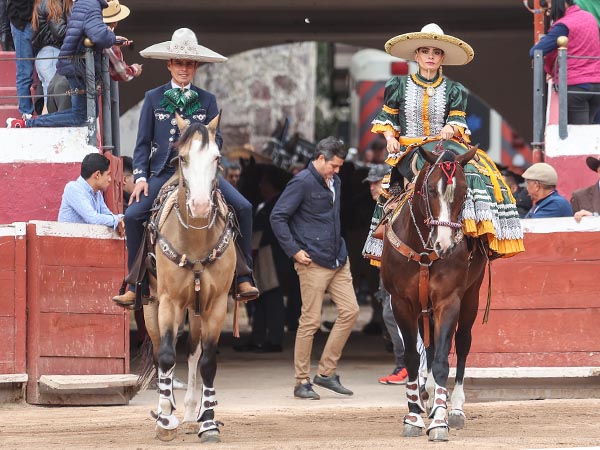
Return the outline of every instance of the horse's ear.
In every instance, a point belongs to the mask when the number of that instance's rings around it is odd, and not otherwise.
[[[207,126],[208,130],[213,133],[216,133],[219,127],[222,110],[209,122]]]
[[[175,115],[176,122],[181,134],[183,134],[183,133],[188,126],[188,125],[184,119],[176,112]]]
[[[431,153],[425,150],[420,146],[416,148],[418,152],[424,160],[428,162],[431,165],[435,164],[437,157]]]
[[[472,145],[474,146],[469,145],[469,151],[468,151],[464,154],[456,157],[456,161],[462,166],[464,167],[475,155],[479,147],[479,144]]]

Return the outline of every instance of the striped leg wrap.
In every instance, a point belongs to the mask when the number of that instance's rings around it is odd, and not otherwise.
[[[200,423],[198,435],[199,436],[204,432],[210,430],[218,430],[219,426],[224,425],[220,422],[214,420],[214,408],[218,403],[216,399],[216,394],[215,389],[211,387],[207,387],[203,385],[202,388],[202,399],[200,409],[196,420]]]
[[[446,388],[439,386],[436,382],[434,394],[434,399],[433,403],[432,410],[429,416],[432,420],[428,428],[428,431],[434,428],[443,427],[448,428],[448,424],[446,415],[447,413],[447,396],[448,392]]]
[[[410,404],[416,405],[420,410],[421,412],[425,412],[425,407],[421,398],[418,380],[410,380],[406,385],[406,394],[409,405]]]
[[[157,425],[165,429],[170,430],[176,429],[179,425],[179,421],[173,413],[176,409],[175,400],[172,385],[174,366],[164,373],[159,367],[158,374],[158,378],[159,400],[157,412],[151,411],[151,415],[156,421]]]

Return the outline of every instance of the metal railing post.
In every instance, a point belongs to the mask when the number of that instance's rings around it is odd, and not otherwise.
[[[111,106],[111,87],[109,69],[109,57],[104,53],[102,55],[102,70],[101,74],[102,82],[102,115],[101,126],[103,149],[106,151],[110,151],[114,153],[114,149],[112,131]]]
[[[533,140],[532,144],[533,158],[533,162],[541,162],[543,158],[545,119],[544,99],[545,93],[545,85],[543,50],[537,50],[534,52],[533,65]]]
[[[568,102],[567,69],[567,49],[568,39],[566,36],[562,36],[557,39],[558,49],[558,80],[559,102],[559,135],[560,139],[566,139],[568,136],[568,129],[567,125],[568,121]]]
[[[119,83],[111,79],[110,81],[111,85],[110,93],[111,97],[110,99],[111,105],[112,114],[111,118],[112,124],[112,140],[114,149],[114,153],[117,157],[121,155],[120,138],[120,108],[119,87]]]
[[[96,93],[95,70],[93,43],[89,38],[85,38],[84,42],[85,48],[86,83],[87,116],[88,134],[88,144],[95,146],[97,146],[96,125]]]

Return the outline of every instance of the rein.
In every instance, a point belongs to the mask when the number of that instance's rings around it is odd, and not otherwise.
[[[411,218],[420,240],[424,251],[418,252],[402,241],[392,229],[393,221],[387,222],[385,233],[388,241],[396,251],[406,257],[408,261],[414,261],[419,264],[419,279],[418,290],[421,309],[420,315],[423,321],[423,339],[426,349],[430,344],[430,328],[427,322],[431,316],[432,310],[429,306],[428,296],[430,272],[430,266],[441,257],[426,244],[431,241],[434,226],[446,226],[455,229],[463,228],[460,223],[438,220],[433,217],[429,200],[428,179],[435,168],[439,167],[446,177],[448,185],[453,185],[452,179],[458,167],[462,168],[458,162],[439,162],[443,154],[443,150],[439,155],[436,163],[430,166],[423,179],[423,186],[424,192],[416,192],[424,199],[426,207],[424,224],[431,230],[427,241],[424,239],[414,213],[413,207],[414,195],[409,197],[407,202]]]
[[[187,255],[178,251],[159,230],[159,221],[164,209],[165,201],[151,219],[148,226],[150,232],[150,245],[157,244],[164,255],[171,261],[180,267],[189,269],[193,272],[194,278],[195,304],[195,315],[201,314],[200,292],[201,288],[201,276],[206,267],[223,255],[236,235],[235,217],[232,211],[223,214],[219,207],[221,194],[217,186],[217,176],[213,179],[211,198],[212,196],[212,205],[209,214],[210,219],[205,226],[197,227],[189,223],[189,217],[187,207],[185,211],[186,218],[184,222],[180,208],[181,196],[185,202],[187,195],[187,189],[180,164],[178,172],[179,179],[177,185],[173,184],[167,187],[168,191],[158,197],[166,200],[170,193],[178,189],[173,207],[176,213],[179,224],[186,230],[210,230],[216,222],[217,215],[223,219],[224,227],[216,243],[203,258],[189,259]]]

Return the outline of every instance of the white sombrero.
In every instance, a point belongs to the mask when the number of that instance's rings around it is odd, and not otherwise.
[[[164,60],[179,59],[191,60],[201,62],[225,62],[227,58],[205,47],[198,44],[197,38],[194,32],[187,28],[180,28],[173,33],[171,41],[162,42],[148,47],[140,52],[141,57]]]
[[[465,42],[455,37],[444,34],[443,30],[436,24],[432,23],[423,27],[420,32],[406,33],[392,38],[386,42],[385,47],[386,52],[393,56],[409,60],[413,60],[416,49],[423,47],[433,47],[438,48],[444,51],[443,65],[464,65],[469,63],[474,57],[474,52],[471,46]]]

